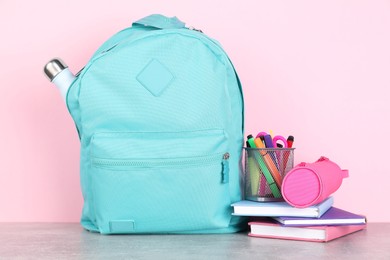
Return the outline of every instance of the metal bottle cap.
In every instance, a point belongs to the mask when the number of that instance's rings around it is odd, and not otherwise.
[[[45,73],[51,82],[61,71],[62,71],[68,67],[62,60],[58,59],[54,59],[50,61],[45,65],[44,70]]]

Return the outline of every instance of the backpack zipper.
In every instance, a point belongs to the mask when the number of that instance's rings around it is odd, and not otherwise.
[[[200,29],[197,29],[192,26],[189,26],[187,29],[195,31],[202,33],[204,32]]]
[[[223,183],[229,183],[229,162],[230,154],[227,152],[222,155],[222,159],[220,154],[216,154],[208,156],[195,157],[189,158],[179,158],[161,159],[157,158],[147,159],[112,159],[92,158],[91,162],[93,166],[102,168],[123,167],[145,168],[164,167],[184,167],[182,166],[191,167],[198,166],[207,165],[220,162],[222,167],[221,176],[222,174],[221,181]]]

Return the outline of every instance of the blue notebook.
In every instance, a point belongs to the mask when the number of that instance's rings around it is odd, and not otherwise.
[[[332,206],[334,201],[332,196],[320,203],[306,208],[296,208],[290,205],[286,202],[259,202],[249,201],[245,200],[234,203],[231,205],[234,209],[233,215],[240,216],[258,216],[277,217],[281,216],[319,218]]]
[[[335,207],[331,207],[330,209],[319,218],[312,218],[290,217],[274,217],[274,219],[280,223],[285,226],[304,226],[325,225],[345,225],[362,224],[366,224],[366,217],[362,215],[358,215],[341,209]]]

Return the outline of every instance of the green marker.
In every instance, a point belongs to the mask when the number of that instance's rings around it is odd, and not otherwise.
[[[282,198],[282,196],[279,189],[265,163],[262,157],[258,151],[254,151],[254,156],[260,167],[260,168],[264,175],[270,188],[272,193],[275,198]],[[254,139],[252,135],[248,135],[247,137],[247,141],[251,149],[252,148],[257,148],[255,144]]]
[[[247,160],[248,165],[246,166],[248,167],[247,171],[249,172],[250,182],[250,195],[251,197],[260,195],[259,194],[260,174],[260,170],[257,163],[256,159],[254,158],[252,153],[250,151],[246,151],[248,152],[247,155],[248,156]]]

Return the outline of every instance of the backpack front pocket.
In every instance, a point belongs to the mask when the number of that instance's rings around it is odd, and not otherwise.
[[[92,185],[92,198],[97,225],[101,233],[138,233],[161,232],[180,232],[223,228],[229,225],[231,212],[228,182],[229,172],[227,144],[227,139],[223,130],[208,130],[202,131],[171,133],[99,133],[94,135],[91,142],[91,161],[90,178]]]

